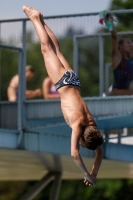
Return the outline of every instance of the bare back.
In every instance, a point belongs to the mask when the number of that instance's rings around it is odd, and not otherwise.
[[[80,88],[76,86],[70,85],[62,87],[58,90],[58,91],[60,95],[61,101],[61,106],[64,117],[68,125],[72,128],[73,128],[74,124],[77,123],[81,123],[82,125],[83,126],[87,126],[92,124],[90,123],[94,124],[94,121],[92,116],[88,109],[87,105],[86,104],[82,98],[80,94]]]

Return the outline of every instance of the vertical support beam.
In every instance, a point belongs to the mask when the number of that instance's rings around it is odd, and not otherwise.
[[[99,96],[103,96],[102,95],[104,91],[104,43],[103,36],[99,35],[99,86],[100,84],[99,91]]]
[[[128,128],[123,128],[123,132],[124,136],[127,136],[128,134]]]
[[[103,131],[105,135],[105,143],[103,145],[103,150],[104,154],[103,157],[106,158],[106,146],[108,145],[109,139],[109,129],[106,129]]]
[[[55,175],[55,179],[53,183],[52,192],[51,193],[50,200],[58,200],[59,193],[61,185],[61,178],[62,174],[60,172]]]
[[[19,51],[18,54],[19,52],[19,58],[18,62],[19,70],[18,68],[19,74],[18,72],[19,76],[19,83],[18,98],[18,108],[17,113],[18,111],[18,118],[17,116],[18,122],[18,129],[19,133],[18,138],[18,149],[20,146],[23,135],[23,90],[22,86],[23,80],[22,71],[23,71],[22,67],[23,57],[23,51]]]
[[[104,132],[105,136],[105,140],[107,144],[109,140],[109,130],[107,129],[106,128]]]
[[[118,144],[122,143],[121,142],[121,139],[122,129],[117,129],[118,137]]]
[[[21,55],[20,51],[19,54],[19,82],[18,99],[18,128],[19,132],[18,141],[18,148],[20,147],[23,135],[23,129],[24,129],[26,125],[26,121],[25,104],[25,99],[26,83],[25,73],[26,61],[26,20],[24,20],[22,25],[22,44],[23,54]]]
[[[77,38],[75,35],[73,38],[73,68],[75,72],[77,75],[78,76],[79,76],[79,72],[78,59],[78,43]]]
[[[0,102],[2,100],[1,93],[2,84],[1,83],[2,78],[1,67],[2,67],[1,62],[2,57],[1,56],[1,47],[0,50]],[[1,41],[1,21],[0,23],[0,43]]]
[[[39,181],[27,194],[23,196],[20,200],[31,200],[43,189],[48,185],[53,178],[53,173],[50,173],[50,172],[43,178],[41,178],[43,179]]]
[[[22,69],[22,80],[21,78],[22,82],[19,84],[22,84],[22,95],[23,107],[22,111],[23,121],[23,128],[25,128],[26,120],[26,115],[25,111],[26,113],[25,106],[25,101],[26,97],[25,99],[26,84],[25,70],[26,64],[26,20],[24,20],[23,23],[23,30],[22,28],[23,34],[22,32],[23,36],[22,45],[23,50],[23,54]]]
[[[105,66],[105,92],[107,96],[109,95],[109,91],[108,90],[110,86],[110,68],[112,64],[110,63],[106,63]]]
[[[18,64],[18,69],[19,79],[19,83],[18,98],[18,130],[21,131],[22,129],[22,125],[23,127],[22,122],[22,116],[23,118],[22,113],[23,103],[23,99],[22,95],[23,97],[22,90],[22,80],[23,82],[22,77],[22,65],[23,57],[23,53],[22,51],[18,51],[19,55]]]

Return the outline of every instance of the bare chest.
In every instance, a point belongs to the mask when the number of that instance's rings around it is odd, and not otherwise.
[[[71,102],[67,103],[61,103],[62,113],[63,111],[64,118],[67,124],[72,128],[73,124],[80,119],[84,119],[82,120],[85,121],[87,114],[84,108],[84,106],[81,102],[81,104],[77,103],[78,104]]]

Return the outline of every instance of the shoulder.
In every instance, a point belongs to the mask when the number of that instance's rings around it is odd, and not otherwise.
[[[44,82],[52,80],[49,78],[51,77],[46,77],[44,80]]]
[[[14,75],[16,76],[13,76],[10,82],[10,86],[11,85],[14,87],[18,87],[19,80],[19,76],[18,75]]]
[[[120,64],[123,60],[123,57],[121,53],[119,52],[120,53],[116,53],[113,57],[112,55],[112,61],[114,71]]]
[[[84,122],[83,118],[77,115],[74,117],[73,118],[71,123],[71,127],[74,132],[76,132],[76,134],[81,135],[82,133],[83,128],[84,124]]]
[[[46,77],[43,82],[43,85],[48,84],[52,83],[51,82],[50,78],[48,77]]]

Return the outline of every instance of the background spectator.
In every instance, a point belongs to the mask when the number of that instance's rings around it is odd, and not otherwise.
[[[112,61],[114,77],[114,81],[113,88],[111,94],[112,95],[133,95],[133,91],[130,87],[130,85],[133,80],[133,46],[132,41],[129,36],[125,36],[121,37],[118,41],[117,31],[116,33],[115,26],[112,32],[111,30],[112,44]]]
[[[46,77],[43,82],[42,87],[42,92],[45,99],[53,99],[60,98],[59,94],[56,90],[54,85],[50,78],[51,77]]]
[[[18,74],[16,75],[12,78],[10,82],[7,90],[8,100],[11,101],[16,101],[18,97],[18,92],[19,82],[19,78]],[[38,89],[34,90],[26,90],[26,99],[35,98],[39,97],[40,95],[41,97],[41,89]],[[26,67],[26,71],[25,75],[26,77],[26,81],[28,81],[32,79],[34,75],[34,70],[32,66],[31,65],[27,65]]]

